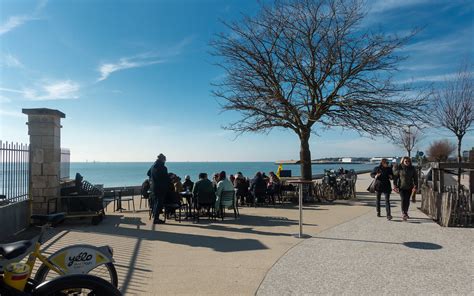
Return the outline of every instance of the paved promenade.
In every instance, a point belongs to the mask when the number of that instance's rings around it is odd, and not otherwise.
[[[44,248],[47,254],[67,245],[78,243],[101,245],[107,244],[113,247],[120,288],[124,295],[303,295],[315,294],[376,295],[437,294],[462,295],[473,294],[474,229],[449,229],[440,227],[418,211],[411,211],[412,218],[409,222],[401,222],[397,204],[393,209],[394,220],[390,222],[375,216],[374,198],[364,192],[371,178],[366,174],[358,177],[358,201],[337,201],[333,204],[310,205],[304,208],[304,232],[313,238],[299,239],[291,235],[298,232],[298,211],[296,205],[254,208],[240,208],[241,217],[235,220],[229,213],[225,221],[215,221],[211,223],[204,218],[199,224],[188,221],[177,222],[172,220],[163,225],[153,225],[149,219],[146,211],[115,213],[109,208],[108,215],[100,225],[93,226],[82,220],[68,221],[51,232]]]
[[[411,211],[411,219],[407,222],[402,222],[400,215],[395,214],[395,219],[389,222],[384,217],[378,219],[372,211],[351,221],[322,232],[296,246],[281,258],[269,272],[258,290],[257,295],[407,295],[474,295],[474,229],[448,229],[440,227],[418,211]]]
[[[431,295],[474,295],[474,229],[442,228],[411,204],[410,218],[406,223],[401,220],[399,197],[394,193],[391,198],[396,201],[392,208],[393,221],[387,221],[385,217],[376,217],[374,209],[367,213],[350,221],[317,234],[313,237],[302,242],[281,257],[268,273],[258,290],[256,295]],[[385,216],[384,208],[381,216]],[[360,194],[359,199],[364,200]]]

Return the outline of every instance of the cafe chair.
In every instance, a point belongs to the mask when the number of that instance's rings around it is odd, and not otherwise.
[[[131,210],[130,206],[130,202],[132,202],[133,212],[135,212],[134,196],[135,196],[133,188],[125,188],[127,189],[123,189],[121,193],[121,202],[127,202],[127,210]]]
[[[108,205],[108,204],[112,202],[113,204],[113,210],[115,213],[116,209],[116,196],[115,191],[111,190],[104,190],[103,196],[102,200],[105,211],[107,211]]]
[[[142,209],[142,200],[144,204],[144,206],[148,208],[149,202],[149,198],[150,194],[149,193],[145,193],[141,192],[139,205],[139,209]]]
[[[209,220],[213,219],[214,213],[214,208],[216,197],[214,191],[209,191],[211,192],[198,192],[195,197],[195,211],[196,211],[195,215],[197,222],[199,222],[200,216],[200,210],[202,209],[206,210]]]
[[[238,208],[236,202],[236,198],[235,191],[233,190],[231,191],[223,191],[220,198],[220,215],[223,221],[225,214],[225,210],[226,208],[235,210],[234,211],[234,216],[236,220],[239,215],[239,213]]]
[[[179,221],[181,224],[181,213],[182,209],[184,206],[181,202],[181,200],[178,193],[172,192],[170,192],[165,199],[163,207],[164,209],[164,217],[165,223],[167,218],[168,218],[173,214],[175,218],[175,221]]]

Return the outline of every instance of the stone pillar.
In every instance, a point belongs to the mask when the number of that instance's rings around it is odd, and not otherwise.
[[[60,166],[61,156],[60,133],[61,126],[60,119],[65,118],[65,114],[57,110],[42,108],[36,109],[23,109],[22,112],[28,115],[28,133],[30,137],[30,186],[32,201],[32,214],[46,214],[49,200],[57,198],[59,207],[60,185]],[[55,210],[53,205],[51,210]]]

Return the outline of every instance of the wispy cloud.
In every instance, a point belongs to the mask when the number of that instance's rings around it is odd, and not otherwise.
[[[69,80],[59,81],[46,83],[42,85],[36,89],[25,89],[24,94],[25,98],[32,100],[53,100],[76,99],[80,97],[78,93],[80,88],[79,84],[73,81]]]
[[[24,116],[25,115],[20,112],[16,111],[12,111],[0,109],[0,115],[5,116],[13,117],[17,117],[17,118],[21,117],[23,118]]]
[[[19,90],[8,88],[0,87],[0,91],[4,92],[15,93],[23,94],[24,92],[25,91]]]
[[[34,19],[33,17],[26,15],[19,15],[15,16],[12,16],[7,19],[4,23],[0,25],[0,35],[2,35],[25,23],[26,22]]]
[[[0,91],[3,92],[21,94],[25,99],[37,101],[52,100],[56,100],[75,99],[79,98],[80,85],[76,82],[69,80],[61,80],[63,81],[46,82],[38,83],[35,87],[31,88],[25,88],[20,90],[8,88],[0,87]]]
[[[113,63],[105,63],[100,65],[98,69],[101,75],[97,81],[102,81],[108,78],[112,73],[123,70],[128,69],[134,68],[143,67],[164,62],[164,60],[156,58],[145,57],[139,56],[135,56],[137,57],[122,58],[118,61]]]
[[[454,73],[450,73],[442,75],[431,75],[415,77],[414,78],[396,81],[396,83],[401,84],[409,83],[424,82],[443,82],[453,80],[460,75],[456,72]]]
[[[105,80],[112,74],[115,72],[128,69],[144,67],[156,64],[165,63],[171,58],[180,55],[186,46],[191,43],[195,36],[188,36],[169,48],[163,50],[143,53],[128,57],[124,57],[115,62],[107,63],[103,63],[97,68],[101,76],[96,80],[99,82]]]
[[[24,66],[17,57],[11,54],[7,53],[7,54],[2,55],[0,59],[0,66],[2,66],[12,68],[23,68]]]
[[[0,24],[0,36],[24,24],[25,23],[30,21],[39,19],[38,15],[41,11],[46,5],[47,4],[47,0],[43,0],[39,1],[35,9],[31,14],[27,14],[10,16],[4,23]]]
[[[385,12],[386,11],[411,6],[420,4],[430,2],[430,0],[378,0],[369,2],[370,4],[370,12],[375,13]]]

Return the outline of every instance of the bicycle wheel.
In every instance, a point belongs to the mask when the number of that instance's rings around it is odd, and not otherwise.
[[[32,295],[37,296],[48,296],[71,295],[97,295],[95,296],[104,295],[117,296],[122,295],[120,291],[108,282],[100,278],[89,275],[69,275],[65,276],[59,277],[51,281],[41,284],[33,291]]]
[[[118,278],[117,273],[114,264],[110,262],[108,263],[102,264],[88,272],[88,275],[92,275],[103,279],[110,283],[115,287],[119,286],[118,285]],[[50,270],[46,265],[42,264],[36,273],[34,278],[37,282],[42,283],[42,282],[52,280],[60,275],[55,272]]]
[[[323,193],[323,198],[328,202],[332,203],[336,199],[336,195],[332,187],[325,185],[322,191]]]

